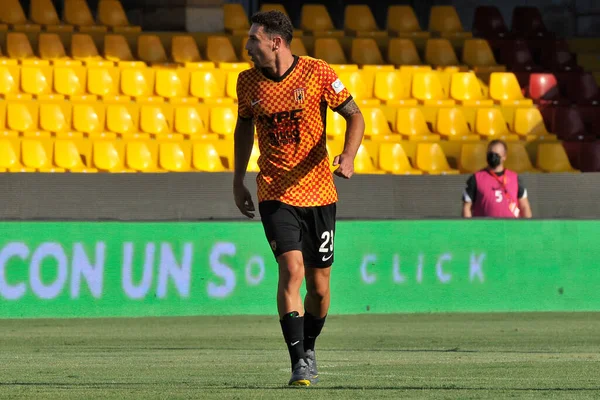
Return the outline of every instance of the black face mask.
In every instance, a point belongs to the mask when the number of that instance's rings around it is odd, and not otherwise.
[[[488,152],[487,155],[487,160],[488,164],[491,168],[495,168],[499,166],[501,162],[501,156],[498,154],[494,152]]]

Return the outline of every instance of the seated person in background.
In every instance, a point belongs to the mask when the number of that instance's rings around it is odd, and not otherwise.
[[[472,175],[467,181],[467,185],[463,195],[463,209],[462,214],[463,218],[480,217],[507,218],[531,218],[532,214],[526,190],[516,172],[503,168],[507,155],[507,146],[503,141],[493,140],[488,144],[487,157],[488,166]]]

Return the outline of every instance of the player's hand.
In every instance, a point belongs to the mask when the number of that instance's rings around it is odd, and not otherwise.
[[[354,171],[354,158],[342,153],[334,158],[333,162],[333,166],[339,166],[334,172],[334,174],[343,178],[348,179],[353,175]]]
[[[250,192],[249,191],[244,184],[234,184],[233,192],[236,205],[242,214],[249,218],[253,218],[255,209]]]

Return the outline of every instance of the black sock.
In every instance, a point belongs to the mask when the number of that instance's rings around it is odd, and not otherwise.
[[[318,318],[307,312],[305,313],[304,330],[304,347],[305,351],[310,350],[314,351],[315,343],[316,339],[319,335],[325,323],[326,316],[322,318]]]
[[[300,359],[304,359],[304,317],[301,317],[297,311],[293,311],[284,315],[280,322],[284,338],[287,345],[290,356],[292,368]]]

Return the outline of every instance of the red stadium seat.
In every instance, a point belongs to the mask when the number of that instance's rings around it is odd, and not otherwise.
[[[595,140],[595,135],[586,128],[582,113],[577,108],[567,107],[557,107],[554,113],[553,120],[553,126],[554,132],[558,137],[559,139],[567,141],[591,141]]]
[[[503,17],[499,10],[496,6],[478,6],[475,10],[472,30],[475,37],[482,37],[487,39],[507,37],[510,33],[506,25]]]
[[[530,49],[526,41],[518,39],[513,41],[507,41],[507,44],[502,47],[501,54],[501,63],[505,64],[513,72],[519,71],[538,72],[542,72],[542,68],[536,64]]]
[[[534,73],[529,76],[529,83],[527,87],[527,97],[533,99],[534,103],[543,105],[548,104],[555,104],[568,102],[567,100],[562,98],[556,77],[552,74],[548,73]]]
[[[587,146],[589,143],[578,141],[563,141],[562,143],[566,153],[573,168],[577,169],[581,169],[580,156],[582,147]]]
[[[579,169],[583,172],[600,172],[600,141],[596,141],[591,143],[587,143],[581,146],[579,156]]]
[[[577,71],[582,72],[583,70],[577,63],[576,55],[570,51],[567,41],[561,40],[559,41],[548,41],[546,45],[541,49],[541,60],[540,62],[543,67],[550,71],[556,72],[571,71]]]
[[[600,105],[600,89],[598,86],[592,73],[582,73],[574,76],[569,82],[567,86],[567,97],[574,103],[582,105]]]
[[[547,29],[544,23],[540,12],[537,7],[518,6],[513,9],[512,20],[512,32],[522,38],[547,37],[552,35]]]

